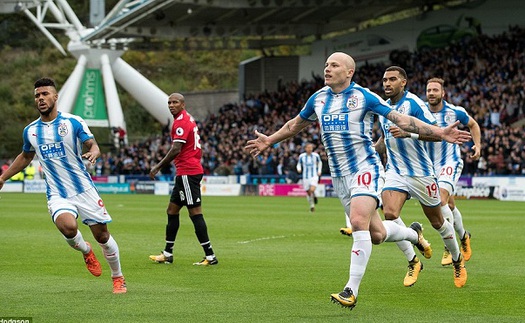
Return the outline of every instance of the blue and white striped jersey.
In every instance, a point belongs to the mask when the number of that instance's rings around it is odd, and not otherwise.
[[[308,154],[305,152],[301,153],[298,160],[297,169],[300,173],[301,171],[303,179],[309,179],[313,177],[319,176],[319,172],[321,172],[322,166],[322,162],[319,154],[314,152]]]
[[[427,142],[426,144],[427,150],[434,164],[434,169],[439,169],[446,165],[450,165],[463,164],[463,161],[461,157],[460,146],[455,144],[444,141],[438,142]],[[437,124],[441,127],[446,127],[459,120],[461,124],[466,125],[468,124],[470,117],[464,108],[460,106],[456,106],[443,100],[443,108],[438,112],[433,113],[433,115],[437,121]]]
[[[379,156],[373,147],[372,134],[375,114],[386,116],[391,110],[388,104],[375,93],[352,82],[348,88],[337,94],[333,92],[330,87],[326,86],[319,90],[310,97],[299,114],[301,118],[312,121],[319,120],[322,140],[326,150],[332,177],[339,177],[357,173],[361,170],[376,167],[382,171],[382,165]]]
[[[423,141],[410,138],[394,138],[388,129],[394,125],[391,121],[381,116],[380,121],[387,150],[387,170],[393,169],[397,174],[415,177],[416,176],[433,176],[434,172],[432,162],[427,152]],[[411,92],[405,91],[404,95],[392,108],[402,114],[412,116],[419,119],[428,124],[436,124],[436,121],[427,106],[421,99]],[[386,103],[390,103],[390,98]]]
[[[95,138],[82,118],[68,113],[58,112],[57,118],[50,122],[43,122],[40,118],[25,127],[23,134],[23,151],[28,152],[35,152],[38,157],[43,169],[47,186],[47,195],[48,199],[52,196],[58,195],[64,198],[71,197],[81,193],[94,186],[90,176],[87,171],[81,157],[82,151],[82,143],[89,139]]]

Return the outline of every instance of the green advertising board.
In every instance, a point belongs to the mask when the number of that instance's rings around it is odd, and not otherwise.
[[[101,72],[99,69],[86,69],[73,111],[73,114],[77,115],[83,118],[89,126],[96,127],[108,127],[109,125],[108,117],[105,100],[103,82]]]

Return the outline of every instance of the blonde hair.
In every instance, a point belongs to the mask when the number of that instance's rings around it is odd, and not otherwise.
[[[427,86],[430,83],[439,83],[441,86],[443,90],[444,88],[444,83],[445,81],[441,78],[436,77],[432,78],[427,81]]]

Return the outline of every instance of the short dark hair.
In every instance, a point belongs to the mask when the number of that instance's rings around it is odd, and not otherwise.
[[[49,86],[56,88],[56,85],[53,79],[45,77],[39,79],[34,83],[34,87],[35,89],[40,87]]]
[[[406,71],[401,67],[397,66],[391,66],[387,68],[386,71],[395,71],[399,72],[404,79],[408,79]]]

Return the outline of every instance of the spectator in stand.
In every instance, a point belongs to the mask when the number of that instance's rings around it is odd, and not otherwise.
[[[11,158],[10,160],[9,158],[2,166],[1,168],[0,175],[4,173],[10,166],[12,162]]]
[[[447,91],[453,104],[469,107],[466,111],[482,126],[484,154],[487,160],[486,149],[498,140],[497,146],[505,137],[515,133],[518,138],[525,137],[525,128],[511,126],[517,113],[517,121],[525,117],[525,29],[512,25],[506,33],[494,36],[481,35],[467,44],[451,46],[429,52],[414,52],[404,64],[407,70],[411,72],[411,91],[415,93],[425,93],[426,81],[431,75],[445,75],[448,81]],[[241,102],[226,104],[199,124],[203,145],[203,165],[205,174],[212,174],[219,165],[219,158],[231,164],[233,158],[243,161],[243,174],[259,174],[259,166],[243,160],[250,155],[241,149],[255,128],[263,132],[276,130],[295,115],[304,104],[309,96],[324,85],[317,76],[310,81],[292,82],[274,92],[264,92],[247,96]],[[158,146],[165,146],[165,153],[169,150],[171,143],[168,130],[162,134],[148,139],[143,142],[127,145],[108,159],[112,174],[120,174],[122,170],[122,161],[126,156],[137,152],[139,159],[149,158],[153,161],[157,160],[156,154]],[[357,82],[382,96],[382,77],[385,67],[385,63],[364,65],[355,77]],[[290,155],[298,153],[296,148],[306,142],[312,142],[318,147],[322,147],[319,137],[319,128],[316,124],[303,135],[272,150],[276,161],[280,161],[286,152]],[[514,147],[516,140],[509,137],[510,148],[520,156],[524,147]],[[474,162],[475,168],[465,167],[463,175],[482,173]],[[147,175],[146,163],[134,171]],[[293,169],[285,157],[282,168]],[[501,172],[505,174],[512,171],[505,166]],[[488,168],[486,172],[496,173],[496,169]],[[273,167],[273,175],[277,175],[277,167]],[[502,114],[503,110],[508,111],[508,117]],[[232,152],[238,152],[240,156],[233,156]],[[323,147],[318,151],[322,157]],[[491,113],[495,115],[491,123]],[[466,153],[461,155],[466,160]],[[511,156],[509,150],[506,156]]]

